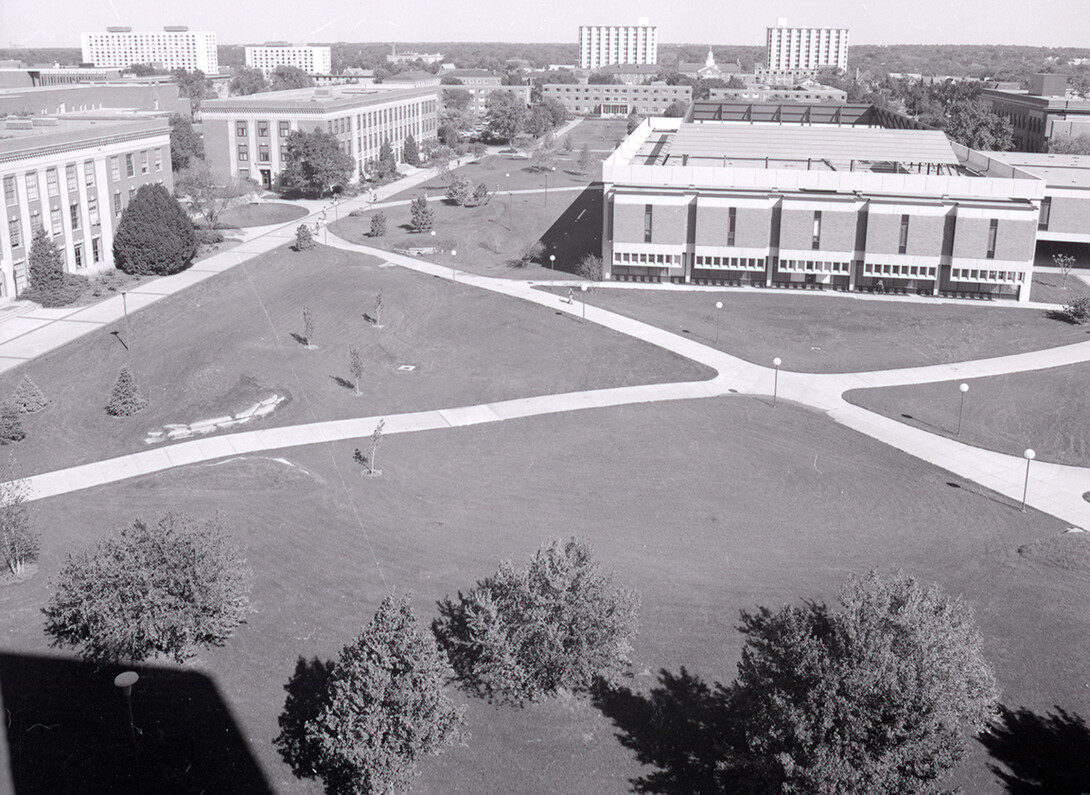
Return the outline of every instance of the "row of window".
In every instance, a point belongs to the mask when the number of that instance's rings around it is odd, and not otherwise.
[[[1005,283],[1010,284],[1022,284],[1024,280],[1024,273],[1019,271],[1005,271],[987,270],[972,268],[961,268],[953,267],[950,276],[952,281],[986,282],[997,284]]]
[[[437,112],[437,101],[426,101],[419,104],[394,106],[356,115],[356,122],[359,127],[366,128],[395,124],[399,122],[419,120],[421,116]],[[327,132],[331,134],[345,134],[351,132],[352,120],[351,116],[327,120]],[[257,138],[269,138],[271,130],[271,121],[257,119],[254,123]],[[245,139],[249,134],[249,122],[245,120],[236,120],[235,125],[236,138]],[[291,125],[289,121],[279,120],[277,124],[278,137],[285,139],[290,135]]]
[[[751,271],[764,271],[766,267],[766,262],[764,258],[723,257],[719,256],[695,255],[694,260],[694,266],[696,267]]]
[[[933,279],[937,277],[937,266],[928,266],[882,263],[864,262],[863,275],[870,277],[918,278]]]
[[[792,260],[779,260],[777,271],[781,272],[825,274],[839,274],[844,275],[849,274],[852,262],[835,262]]]
[[[682,255],[678,254],[639,253],[614,251],[614,264],[623,265],[656,265],[662,267],[680,267],[682,263]]]
[[[19,217],[12,217],[8,222],[10,244],[13,249],[23,246],[22,226]],[[55,236],[63,234],[63,212],[61,207],[52,207],[50,211],[50,231]],[[97,227],[102,224],[96,196],[88,196],[88,217],[92,227]],[[72,231],[80,230],[82,217],[80,203],[69,204],[69,218]],[[31,229],[44,228],[44,220],[39,210],[35,207],[30,214]],[[123,199],[120,191],[115,191],[113,195],[112,209],[115,217],[120,215],[123,209]],[[133,198],[138,188],[130,186],[128,193],[129,199]],[[96,263],[100,260],[95,258]]]
[[[125,176],[129,178],[136,176],[138,167],[140,174],[147,174],[153,161],[155,172],[161,172],[163,168],[163,157],[161,149],[154,149],[150,158],[148,149],[124,155]],[[59,166],[45,169],[46,195],[51,198],[58,197],[61,192],[61,179]],[[40,183],[38,171],[30,171],[23,176],[28,201],[38,201],[40,197]],[[68,193],[75,193],[79,191],[79,164],[71,163],[64,167],[65,188]],[[3,178],[4,201],[6,206],[18,205],[18,195],[15,175],[8,175]],[[96,181],[94,161],[85,161],[82,165],[85,183],[88,188],[95,187]],[[121,178],[121,156],[114,156],[110,159],[111,179],[118,182]]]

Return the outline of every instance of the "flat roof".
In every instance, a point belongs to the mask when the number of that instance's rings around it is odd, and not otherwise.
[[[637,153],[633,161],[646,165],[681,164],[733,167],[778,168],[800,167],[811,170],[869,170],[914,173],[910,163],[942,167],[949,171],[960,170],[961,162],[944,133],[932,130],[896,130],[866,127],[804,126],[712,122],[708,123],[683,123],[677,131],[655,131]]]
[[[431,94],[435,94],[435,87],[367,86],[356,84],[344,84],[328,86],[269,92],[223,99],[207,100],[202,103],[202,113],[250,112],[258,110],[314,111],[324,112]]]
[[[39,148],[85,142],[89,143],[101,138],[119,134],[167,132],[170,127],[165,116],[151,119],[117,118],[104,118],[101,113],[95,117],[60,117],[55,125],[35,125],[28,129],[6,129],[4,123],[0,121],[0,155],[7,155]]]
[[[1053,153],[1031,153],[1011,151],[991,151],[983,153],[1042,179],[1050,186],[1090,188],[1090,156]]]

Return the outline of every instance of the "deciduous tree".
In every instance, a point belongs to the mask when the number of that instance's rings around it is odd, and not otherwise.
[[[362,357],[358,347],[352,346],[349,352],[349,368],[354,380],[354,391],[357,396],[361,394],[360,390],[364,367]]]
[[[74,647],[85,659],[100,662],[137,662],[161,657],[182,663],[203,647],[222,645],[248,614],[251,574],[238,550],[230,541],[220,518],[199,523],[185,514],[166,513],[152,526],[139,519],[99,543],[94,550],[69,556],[54,585],[54,593],[45,609],[46,629],[52,645]]]
[[[865,578],[851,578],[841,593],[837,611],[815,604],[742,614],[741,632],[747,637],[732,698],[745,738],[744,755],[766,784],[756,791],[784,793],[937,793],[942,779],[965,754],[967,735],[983,728],[995,712],[998,694],[995,678],[983,654],[983,642],[967,605],[903,574],[884,578],[872,573]]]
[[[175,193],[188,199],[191,208],[202,216],[208,229],[214,229],[223,213],[253,197],[257,190],[257,185],[251,180],[215,173],[209,165],[203,161],[198,161],[175,176]]]
[[[191,220],[175,198],[161,184],[144,184],[137,192],[123,212],[114,237],[113,250],[117,268],[129,274],[166,275],[176,273],[189,267],[197,251],[197,239]]]
[[[369,236],[374,238],[385,236],[387,229],[387,219],[384,213],[380,211],[372,215],[370,223]]]
[[[18,475],[13,456],[2,475],[3,481],[0,485],[0,553],[9,572],[17,577],[24,574],[27,567],[37,560],[39,549],[39,536],[33,525],[27,503],[30,493],[29,483]]]
[[[241,67],[236,72],[229,85],[229,94],[234,95],[245,96],[267,91],[269,87],[263,72],[259,69],[245,67]]]
[[[430,632],[420,627],[408,600],[385,597],[373,619],[354,642],[343,649],[325,679],[317,714],[296,731],[292,719],[280,719],[284,730],[276,742],[293,756],[303,751],[330,793],[390,793],[407,789],[419,760],[427,755],[438,755],[458,738],[458,730],[463,721],[462,713],[442,690],[451,670]]]
[[[277,67],[272,76],[269,84],[270,90],[276,91],[306,88],[314,85],[313,79],[304,71],[296,66],[282,65]]]
[[[177,86],[179,95],[190,100],[193,114],[199,113],[202,99],[214,97],[215,93],[204,72],[198,69],[192,70],[178,69],[173,72],[173,80]]]
[[[611,577],[603,573],[586,545],[572,539],[566,542],[557,540],[538,550],[525,570],[515,570],[510,562],[504,562],[496,574],[482,581],[466,595],[459,594],[457,602],[447,599],[440,603],[440,616],[432,625],[465,689],[498,701],[517,704],[537,700],[562,690],[582,690],[598,678],[613,680],[627,669],[630,641],[636,632],[639,599],[636,593],[615,586]]]
[[[195,131],[189,117],[176,113],[169,116],[172,171],[176,173],[190,166],[193,162],[204,158],[204,148],[202,139]]]
[[[342,148],[336,136],[321,130],[309,131],[295,130],[290,133],[287,140],[287,160],[284,167],[283,179],[286,184],[308,195],[319,196],[327,194],[336,186],[347,184],[355,166],[355,162]]]
[[[980,98],[952,103],[948,110],[944,130],[948,136],[960,144],[974,149],[1007,151],[1013,147],[1013,130],[1010,120],[994,112],[985,100]]]
[[[486,103],[486,116],[488,131],[492,136],[509,142],[519,133],[525,129],[528,117],[528,112],[524,102],[511,91],[493,91],[488,96]]]

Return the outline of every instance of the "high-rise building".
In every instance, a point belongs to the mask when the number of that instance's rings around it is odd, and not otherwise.
[[[620,64],[657,64],[657,26],[650,26],[646,17],[641,17],[635,26],[581,26],[579,30],[580,60],[580,69],[598,69],[605,66]]]
[[[134,32],[128,27],[110,27],[104,32],[81,33],[82,61],[97,67],[115,67],[124,68],[134,64],[152,64],[170,71],[178,69],[199,70],[208,75],[219,74],[216,36],[214,32],[194,32],[183,26],[165,26],[162,31]]]
[[[312,75],[320,74],[327,75],[331,73],[331,48],[327,46],[297,45],[286,42],[270,42],[263,45],[246,45],[245,50],[245,61],[247,66],[261,70],[268,78],[280,66],[292,66]]]
[[[767,50],[766,57],[767,69],[772,72],[798,71],[802,70],[813,71],[828,67],[847,70],[848,32],[847,28],[829,28],[787,27],[787,19],[780,19],[776,27],[768,27],[767,32]]]

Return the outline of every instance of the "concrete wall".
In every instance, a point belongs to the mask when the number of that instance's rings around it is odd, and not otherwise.
[[[821,251],[852,252],[855,248],[856,228],[858,221],[858,213],[854,211],[835,211],[836,205],[832,205],[832,209],[822,209],[819,245]],[[812,250],[814,210],[793,209],[790,202],[785,201],[781,215],[780,248],[794,250]]]
[[[742,248],[768,248],[770,239],[772,215],[771,209],[744,207],[737,207],[734,246]],[[697,214],[696,231],[696,245],[724,247],[728,245],[729,233],[729,207],[699,207]]]

